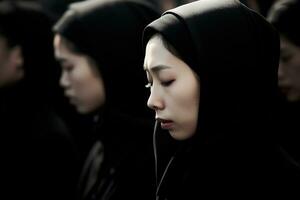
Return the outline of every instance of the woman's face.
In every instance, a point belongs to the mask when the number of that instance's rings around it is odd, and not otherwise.
[[[292,102],[296,101],[300,101],[300,47],[292,43],[287,39],[283,36],[281,36],[281,48],[280,55],[279,76],[279,86],[282,91],[286,96],[288,100]]]
[[[66,43],[67,42],[60,35],[56,35],[54,39],[55,57],[60,62],[62,69],[62,74],[60,80],[60,84],[64,89],[65,95],[70,99],[70,103],[74,105],[79,113],[85,114],[94,111],[100,107],[105,103],[105,92],[103,80],[94,63],[91,58],[83,54],[74,53]]]
[[[19,81],[23,78],[25,74],[23,66],[24,62],[22,54],[22,51],[20,46],[10,47],[7,45],[7,41],[5,37],[0,36],[0,88],[13,84]]]
[[[197,126],[200,89],[200,84],[196,74],[191,69],[191,68],[180,59],[174,56],[164,45],[161,38],[158,36],[154,36],[148,43],[146,47],[146,53],[144,63],[144,67],[146,71],[149,84],[146,86],[150,88],[151,93],[147,105],[156,112],[156,119],[160,121],[161,128],[168,130],[172,137],[178,140],[182,140],[187,139],[194,135]]]

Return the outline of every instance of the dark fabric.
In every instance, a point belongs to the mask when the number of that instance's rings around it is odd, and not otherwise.
[[[288,172],[285,176],[290,178],[290,182],[295,182],[299,187],[300,183],[300,150],[299,146],[300,132],[299,122],[300,108],[300,102],[288,102],[282,95],[279,102],[278,116],[276,119],[276,123],[274,133],[276,133],[277,141],[279,141],[280,148],[280,152],[282,157],[282,167]]]
[[[76,182],[78,170],[77,165],[77,156],[75,147],[71,136],[67,128],[60,117],[47,105],[42,102],[37,102],[25,93],[24,95],[22,86],[18,85],[11,88],[11,91],[0,92],[0,118],[1,124],[0,128],[1,136],[1,160],[2,165],[1,170],[1,183],[2,187],[1,191],[2,198],[11,199],[27,198],[32,199],[64,199],[75,198],[76,192]]]
[[[151,142],[152,137],[151,132],[151,126],[148,122],[140,120],[134,120],[131,116],[121,115],[116,113],[112,114],[106,114],[104,118],[98,122],[98,127],[95,126],[98,139],[94,144],[85,163],[86,167],[83,171],[80,182],[80,193],[83,199],[122,199],[126,198],[135,199],[153,199],[154,185],[154,179],[155,175],[154,170]]]
[[[280,0],[273,5],[270,10],[267,17],[268,19],[280,33],[287,37],[290,41],[294,43],[298,46],[300,46],[300,36],[299,38],[300,32],[299,22],[300,16],[300,1],[298,0],[283,0],[285,1]]]
[[[202,196],[213,196],[243,197],[253,195],[257,195],[261,192],[268,193],[265,187],[266,184],[273,188],[280,185],[279,176],[279,149],[272,128],[272,119],[275,108],[277,95],[277,74],[279,58],[279,36],[272,26],[261,16],[235,0],[200,0],[165,12],[161,17],[146,27],[144,34],[144,46],[155,33],[161,34],[166,41],[177,50],[180,56],[197,74],[200,78],[200,99],[198,123],[196,134],[186,141],[178,142],[177,149],[173,154],[169,168],[165,172],[165,177],[158,188],[157,199],[198,199]],[[158,126],[156,141],[160,140],[160,130]],[[243,195],[239,196],[241,191]]]
[[[71,5],[67,11],[54,27],[54,31],[69,40],[75,45],[77,52],[88,56],[95,60],[100,73],[104,80],[104,85],[106,93],[106,104],[91,114],[96,114],[96,124],[94,132],[95,143],[91,149],[85,164],[81,178],[79,188],[82,199],[99,199],[103,200],[114,199],[152,199],[154,184],[154,170],[152,150],[152,131],[153,117],[150,111],[146,106],[147,92],[144,87],[145,82],[145,75],[143,69],[142,33],[145,26],[159,16],[157,12],[145,2],[117,0],[103,0],[99,1],[88,1]]]

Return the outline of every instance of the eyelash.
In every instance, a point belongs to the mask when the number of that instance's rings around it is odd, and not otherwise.
[[[173,82],[175,80],[171,80],[169,81],[161,82],[161,84],[165,87],[170,86]]]
[[[169,81],[161,82],[161,85],[165,87],[167,87],[171,85],[174,81],[175,80],[171,80]],[[147,88],[151,88],[153,84],[154,83],[150,82],[144,86]]]

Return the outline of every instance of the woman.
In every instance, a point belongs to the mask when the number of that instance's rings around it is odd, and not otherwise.
[[[64,89],[66,95],[79,113],[87,115],[93,115],[95,120],[95,130],[94,134],[95,140],[82,171],[82,175],[80,183],[80,194],[82,199],[150,199],[152,185],[151,178],[152,166],[147,164],[148,159],[147,154],[149,148],[151,153],[151,126],[152,122],[148,116],[150,116],[143,102],[146,98],[146,92],[139,82],[143,82],[144,78],[143,70],[139,67],[143,62],[143,54],[141,42],[143,28],[158,16],[157,12],[146,4],[133,1],[115,1],[106,0],[102,1],[88,1],[71,5],[67,11],[54,27],[56,34],[54,41],[55,53],[57,59],[61,62],[62,72],[60,83]]]
[[[157,180],[156,199],[199,199],[204,196],[226,196],[231,197],[238,196],[242,193],[247,196],[266,192],[266,185],[277,179],[272,174],[277,171],[275,164],[276,160],[276,147],[270,134],[271,113],[276,98],[277,72],[279,49],[279,42],[278,35],[269,23],[262,17],[235,0],[200,0],[165,12],[162,16],[146,27],[144,34],[144,43],[146,50],[144,65],[147,75],[151,94],[148,100],[148,106],[155,111],[157,123],[154,138]],[[162,160],[166,156],[161,157],[160,150],[166,151],[170,146],[161,146],[161,137],[165,137],[161,130],[167,130],[173,139],[175,144],[168,161]]]
[[[76,190],[77,170],[77,157],[71,135],[66,125],[56,110],[61,106],[62,94],[58,83],[59,67],[55,62],[52,44],[53,34],[51,30],[52,22],[35,3],[3,1],[0,4],[0,119],[1,145],[2,171],[1,176],[2,194],[1,198],[22,199],[74,199]]]
[[[278,127],[276,131],[278,134],[278,139],[280,142],[281,150],[285,163],[285,167],[289,170],[287,170],[294,178],[298,180],[298,184],[300,184],[300,152],[299,145],[300,133],[299,135],[300,128],[299,124],[300,104],[300,29],[298,23],[300,16],[300,0],[280,0],[273,5],[268,15],[268,19],[280,33],[280,62],[278,75],[279,79],[278,86],[279,84],[281,101],[280,102],[280,111],[278,117]]]

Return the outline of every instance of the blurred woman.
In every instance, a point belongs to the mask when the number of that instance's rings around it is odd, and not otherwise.
[[[154,169],[151,164],[151,143],[152,121],[144,103],[147,93],[142,85],[145,77],[141,67],[143,62],[142,39],[142,32],[145,26],[158,17],[157,12],[145,3],[141,3],[133,1],[113,0],[106,0],[102,1],[88,1],[71,5],[64,15],[57,23],[54,28],[56,35],[54,40],[55,56],[60,61],[62,68],[60,83],[71,103],[79,113],[86,115],[93,115],[95,121],[94,142],[82,171],[82,176],[80,182],[80,195],[82,199],[151,199],[151,192],[154,184],[152,180]]]

